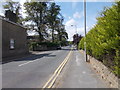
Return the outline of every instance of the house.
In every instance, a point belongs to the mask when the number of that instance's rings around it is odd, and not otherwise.
[[[1,28],[0,26],[0,31],[2,34],[2,36],[0,35],[2,39],[1,40],[2,42],[0,44],[0,48],[3,48],[1,49],[2,51],[2,60],[5,60],[16,57],[19,57],[28,53],[29,52],[27,44],[27,35],[26,30],[23,26],[11,21],[4,19],[6,18],[0,17],[0,22]]]

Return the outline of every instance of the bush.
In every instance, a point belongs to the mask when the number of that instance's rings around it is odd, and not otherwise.
[[[48,47],[58,47],[59,45],[59,43],[46,42],[36,43],[38,42],[31,42],[29,45],[30,48],[39,47],[39,45],[46,45]]]
[[[117,12],[120,12],[120,1],[118,2],[116,2],[113,6],[109,8],[105,8],[101,13],[101,16],[97,18],[97,24],[87,33],[86,38],[85,40],[85,37],[83,38],[82,39],[79,43],[79,48],[84,49],[84,41],[86,41],[86,46],[87,54],[94,56],[95,58],[101,61],[107,66],[111,69],[112,69],[113,72],[120,77],[120,66],[118,66],[120,61],[120,51],[119,53],[120,47],[120,13]]]

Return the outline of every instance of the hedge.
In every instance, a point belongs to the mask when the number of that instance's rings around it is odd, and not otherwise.
[[[104,9],[101,13],[101,14],[97,19],[97,24],[87,33],[86,37],[82,38],[82,39],[79,43],[79,49],[84,49],[84,40],[86,43],[87,54],[94,56],[94,57],[102,62],[112,70],[112,72],[113,72],[120,77],[120,1],[115,3],[111,6],[113,7],[108,7],[104,8]]]

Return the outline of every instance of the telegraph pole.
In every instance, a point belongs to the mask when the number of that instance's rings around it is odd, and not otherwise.
[[[84,0],[84,22],[85,34],[85,39],[86,37],[86,0]],[[87,58],[86,47],[86,38],[84,42],[85,54],[85,61],[88,62]]]

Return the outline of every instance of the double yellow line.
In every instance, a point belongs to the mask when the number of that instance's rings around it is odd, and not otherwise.
[[[65,65],[67,63],[72,52],[73,51],[70,51],[66,58],[64,60],[55,71],[54,73],[46,83],[43,87],[44,88],[52,88],[52,87],[54,84],[57,78],[61,72]]]

